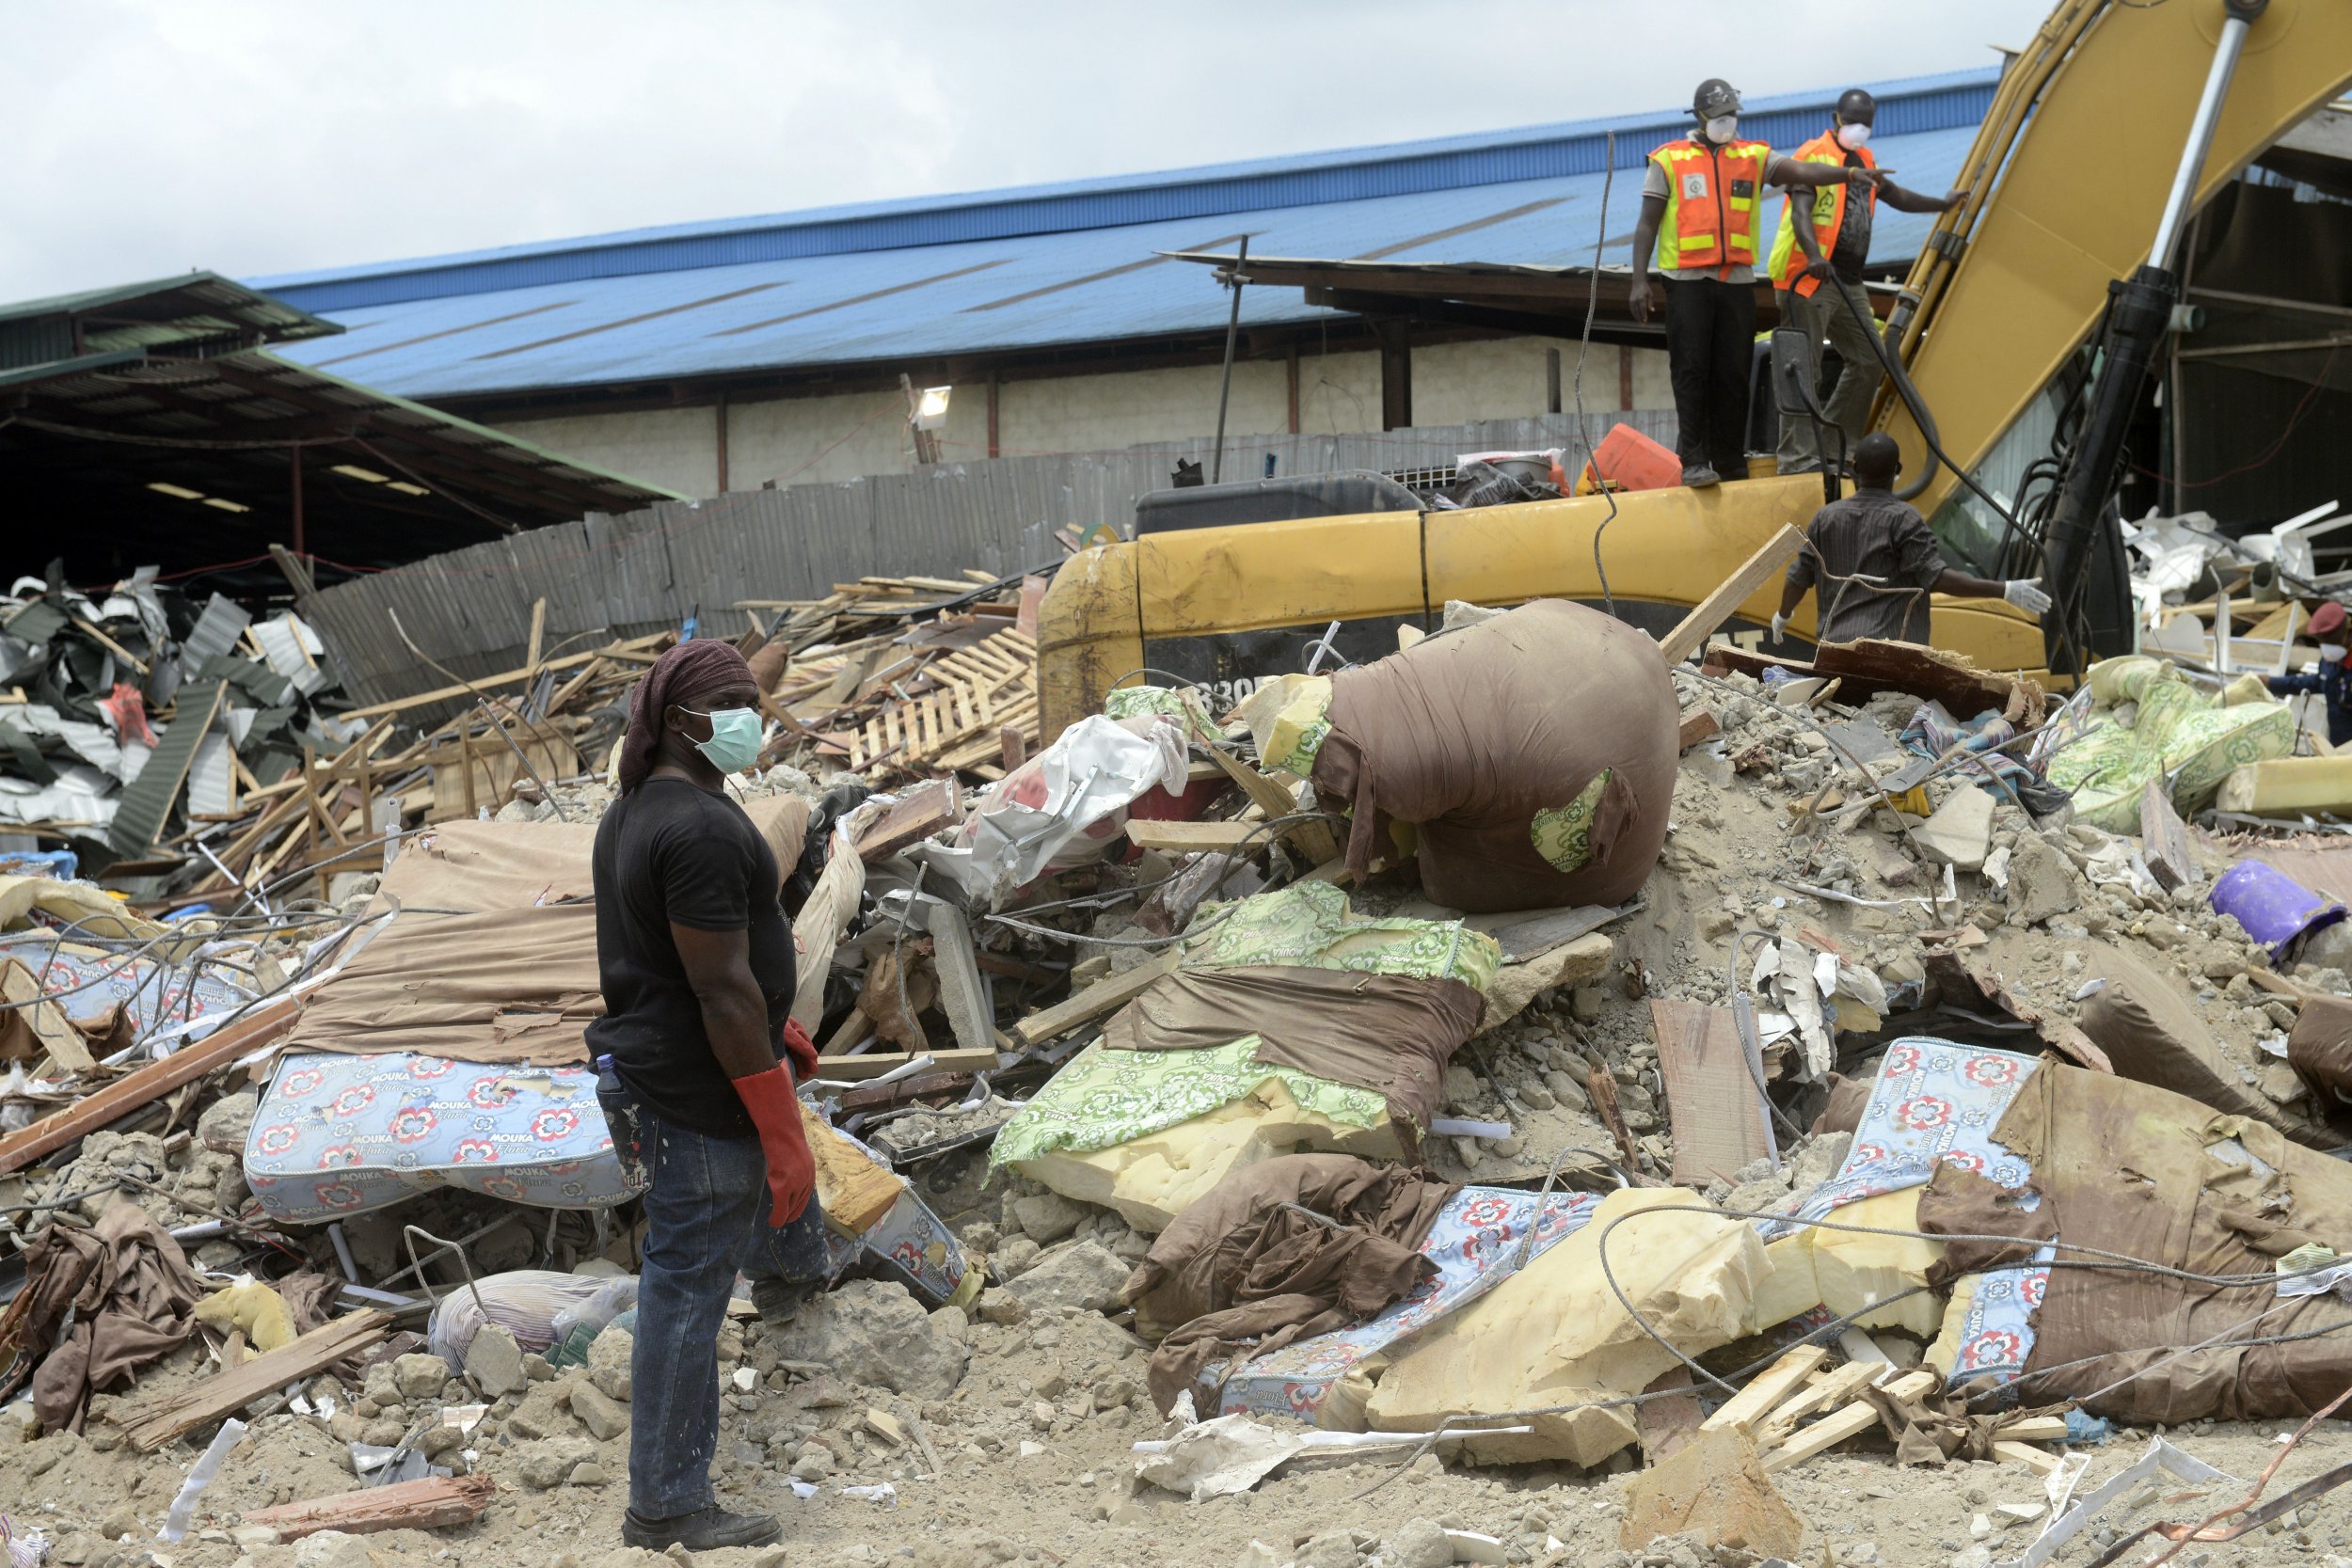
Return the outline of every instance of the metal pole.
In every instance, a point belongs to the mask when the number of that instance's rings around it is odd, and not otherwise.
[[[2213,60],[2151,249],[2149,265],[2167,269],[2186,223],[2194,194],[2233,76],[2253,20],[2266,8],[2267,0],[2231,0]]]
[[[301,443],[296,440],[290,449],[292,553],[298,558],[307,556],[306,524],[305,520]]]
[[[1221,482],[1222,453],[1237,341],[1238,319],[1245,279],[1248,236],[1240,239],[1237,260],[1228,280],[1232,295],[1225,350],[1216,442],[1212,459],[1212,483]]]

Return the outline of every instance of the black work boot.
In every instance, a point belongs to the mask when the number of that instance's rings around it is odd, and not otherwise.
[[[645,1519],[632,1508],[626,1512],[622,1532],[626,1544],[659,1551],[675,1544],[694,1551],[769,1544],[781,1538],[779,1519],[767,1513],[734,1513],[714,1503],[693,1513],[660,1519]]]
[[[824,1280],[794,1281],[779,1277],[759,1278],[753,1282],[753,1301],[764,1324],[771,1329],[782,1329],[789,1326],[796,1321],[806,1303],[823,1288]]]

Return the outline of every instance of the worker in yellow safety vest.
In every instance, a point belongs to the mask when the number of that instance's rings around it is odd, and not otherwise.
[[[1736,135],[1740,96],[1726,80],[1708,79],[1693,94],[1692,134],[1651,150],[1632,244],[1633,272],[1627,304],[1635,321],[1649,319],[1651,262],[1666,280],[1664,323],[1685,485],[1703,486],[1747,474],[1746,436],[1749,375],[1756,325],[1755,271],[1760,256],[1765,185],[1818,187],[1876,178],[1870,171],[1794,159]]]
[[[1822,406],[1828,420],[1843,436],[1834,441],[1840,454],[1861,437],[1883,370],[1872,339],[1876,322],[1866,325],[1859,311],[1867,308],[1862,290],[1875,205],[1881,199],[1899,213],[1940,213],[1964,200],[1964,190],[1933,198],[1904,189],[1880,171],[1867,143],[1876,114],[1871,94],[1855,87],[1839,96],[1831,127],[1792,154],[1800,162],[1876,175],[1875,182],[1857,184],[1841,182],[1813,187],[1808,210],[1800,214],[1793,192],[1786,197],[1769,266],[1784,324],[1804,328],[1818,382],[1820,347],[1825,339],[1842,362],[1838,379]],[[1817,472],[1824,462],[1814,421],[1806,417],[1783,417],[1778,448],[1779,473]]]

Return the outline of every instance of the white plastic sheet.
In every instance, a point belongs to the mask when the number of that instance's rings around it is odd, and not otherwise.
[[[933,887],[943,878],[977,907],[997,908],[1045,871],[1066,869],[1096,859],[1114,843],[1124,827],[1127,806],[1152,788],[1184,789],[1188,768],[1184,736],[1173,721],[1157,714],[1125,720],[1092,716],[1067,729],[1050,747],[985,791],[949,845],[921,843],[905,851],[907,858],[930,869]]]
[[[229,1454],[246,1431],[246,1423],[232,1418],[226,1421],[194,1465],[170,1507],[160,1537],[167,1543],[176,1543],[183,1538],[193,1520],[196,1504],[203,1491],[213,1481]]]

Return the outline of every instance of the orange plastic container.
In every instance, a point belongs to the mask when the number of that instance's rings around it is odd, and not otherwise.
[[[1682,464],[1676,452],[1628,424],[1615,424],[1595,449],[1578,482],[1577,494],[1598,493],[1603,477],[1619,491],[1633,491],[1673,487],[1680,483]]]

